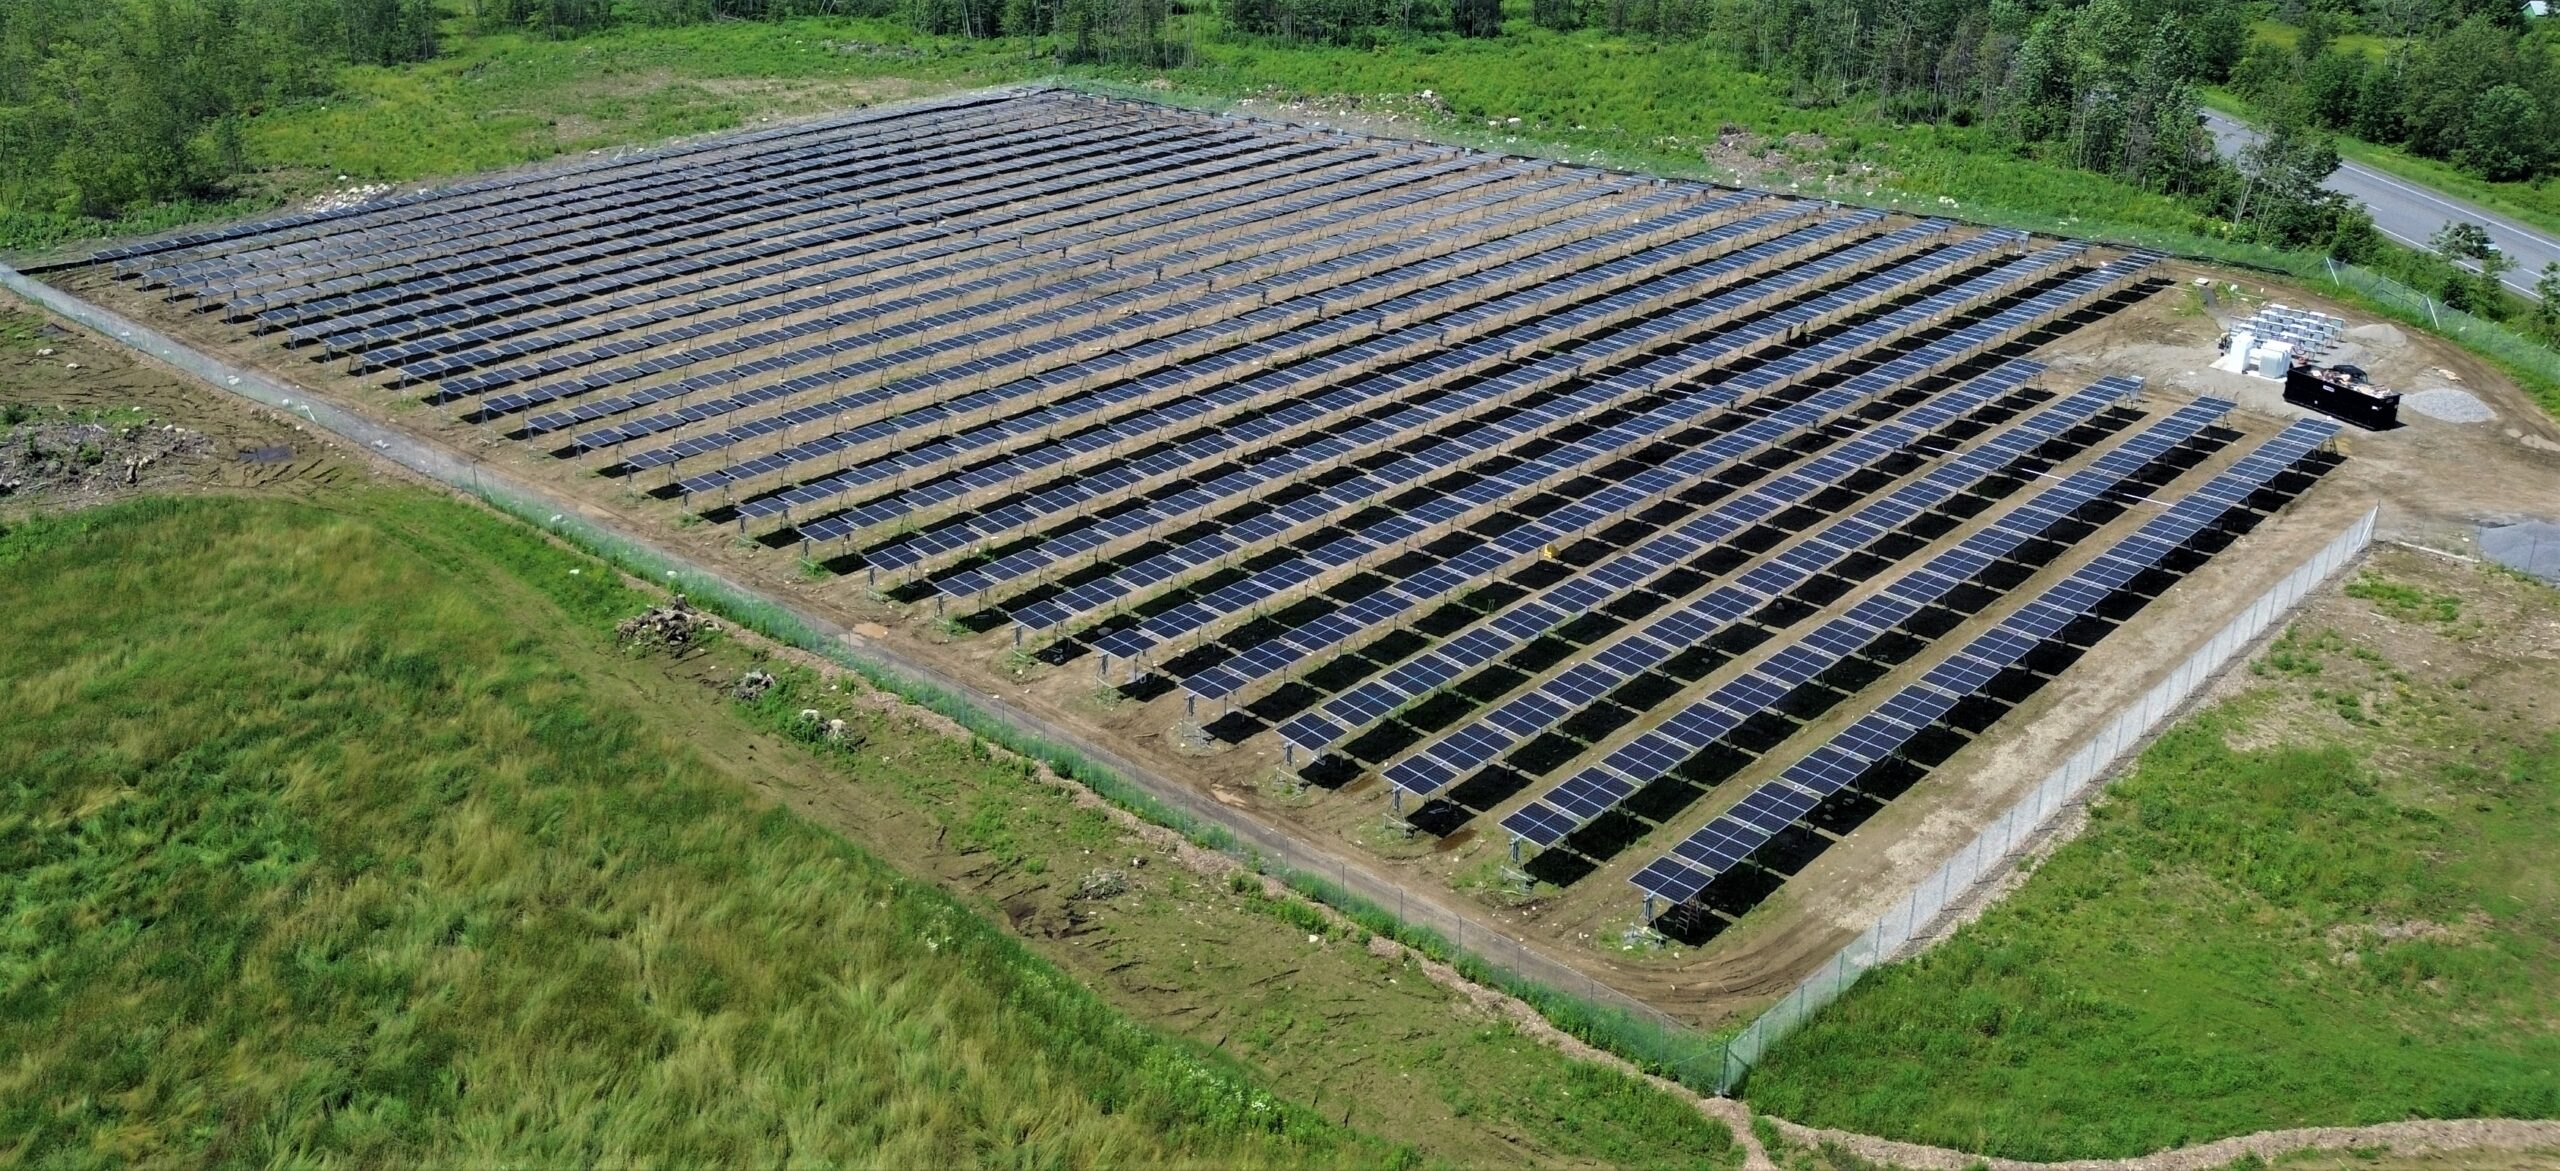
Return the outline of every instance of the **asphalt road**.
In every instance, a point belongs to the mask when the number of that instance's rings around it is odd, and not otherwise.
[[[2446,221],[2461,220],[2483,225],[2500,249],[2517,263],[2502,282],[2521,295],[2533,297],[2533,283],[2546,263],[2560,262],[2560,239],[2475,205],[2353,162],[2343,162],[2324,184],[2327,188],[2358,198],[2369,210],[2379,231],[2396,241],[2425,251],[2430,238]],[[2257,140],[2259,132],[2230,116],[2208,109],[2203,115],[2223,154],[2232,155]]]

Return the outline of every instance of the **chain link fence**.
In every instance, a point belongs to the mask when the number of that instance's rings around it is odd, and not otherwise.
[[[2326,275],[2332,285],[2359,293],[2366,301],[2408,324],[2418,325],[2466,343],[2469,347],[2555,384],[2560,384],[2560,353],[2506,326],[2451,307],[2399,281],[2361,266],[2326,261]]]
[[[1867,971],[1893,958],[1907,944],[1923,935],[1979,881],[1998,872],[2008,856],[2035,836],[2052,818],[2110,772],[2119,757],[2136,747],[2203,685],[2318,586],[2359,555],[2372,541],[2378,510],[2371,510],[2256,600],[2165,678],[2124,710],[2043,781],[1821,967],[1726,1043],[1716,1092],[1729,1095],[1770,1046],[1843,993]]]

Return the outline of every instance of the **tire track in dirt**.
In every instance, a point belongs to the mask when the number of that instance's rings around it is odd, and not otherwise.
[[[1986,1157],[1949,1149],[1806,1126],[1762,1115],[1789,1141],[1813,1147],[1831,1145],[1860,1158],[1911,1171],[1960,1171],[1979,1167],[1997,1171],[2211,1171],[2252,1155],[2265,1160],[2306,1151],[2382,1151],[2401,1156],[2471,1151],[2527,1152],[2560,1148],[2560,1122],[2494,1119],[2401,1121],[2356,1127],[2319,1127],[2268,1131],[2145,1155],[2122,1158],[2039,1162]]]

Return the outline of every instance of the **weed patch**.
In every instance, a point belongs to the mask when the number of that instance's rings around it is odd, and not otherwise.
[[[2026,1159],[2126,1156],[2257,1129],[2433,1118],[2560,1116],[2560,895],[2547,880],[2551,825],[2560,813],[2560,736],[2477,712],[2461,689],[2415,684],[2376,653],[2354,654],[2335,633],[2293,630],[2261,664],[2269,689],[2210,709],[2166,734],[2092,812],[2087,832],[2055,853],[2018,892],[1919,960],[1881,967],[1776,1049],[1747,1085],[1755,1106],[1800,1121]],[[2348,722],[2269,736],[2260,726],[2289,710],[2275,699],[2295,687]],[[2394,699],[2388,706],[2332,685],[2344,662],[2361,664]],[[2453,610],[2427,593],[2380,592],[2432,618]]]
[[[2368,571],[2344,587],[2347,596],[2372,602],[2378,609],[2396,619],[2407,622],[2457,623],[2462,617],[2462,600],[2456,595],[2431,591],[2420,586],[2391,581]]]
[[[726,1163],[791,1157],[922,1166],[966,1162],[991,1149],[1043,1164],[1379,1162],[1398,1155],[1272,1093],[1231,1059],[1142,1030],[957,903],[779,810],[754,808],[681,740],[608,701],[590,680],[615,673],[604,620],[640,599],[597,565],[506,522],[431,497],[379,493],[355,517],[264,501],[154,499],[24,523],[0,545],[0,906],[0,1048],[15,1055],[0,1109],[0,1153],[87,1162]]]

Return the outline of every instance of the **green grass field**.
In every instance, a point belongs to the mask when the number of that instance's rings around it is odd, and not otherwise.
[[[665,29],[627,28],[559,42],[512,33],[458,37],[444,56],[417,66],[346,68],[336,96],[277,109],[251,122],[246,150],[271,189],[287,195],[350,181],[402,181],[490,169],[593,150],[739,127],[760,118],[797,115],[1024,79],[1043,71],[1025,44],[917,37],[902,22],[728,22]]]
[[[1393,1163],[1396,1151],[1287,1102],[1230,1059],[1141,1029],[949,899],[781,811],[753,808],[712,763],[613,701],[609,640],[588,632],[639,600],[606,573],[507,523],[425,497],[382,495],[354,517],[268,502],[153,500],[21,525],[0,541],[0,972],[0,1158],[68,1166],[339,1161],[417,1165],[827,1161],[881,1166]]]
[[[1728,1132],[1682,1099],[1557,1052],[1289,897],[1167,866],[1125,869],[1164,849],[981,742],[946,733],[853,683],[794,669],[759,704],[734,704],[701,684],[767,662],[748,640],[722,636],[678,659],[614,648],[607,628],[645,602],[603,565],[492,515],[416,493],[366,489],[313,505],[238,498],[148,500],[22,522],[0,540],[0,1054],[0,1161],[48,1164],[827,1162],[895,1166],[1566,1164],[1726,1169],[1739,1157]],[[856,731],[841,744],[812,742],[799,707],[842,713]],[[1124,892],[1085,894],[1098,863],[1124,869]]]
[[[2372,60],[2381,60],[2402,42],[2395,39],[2367,33],[2342,33],[2329,42],[2340,51],[2359,53]],[[2299,26],[2272,19],[2261,19],[2251,23],[2250,38],[2290,50],[2298,46],[2302,33]]]
[[[2253,666],[2252,689],[2176,727],[2094,811],[2087,832],[2052,856],[2019,891],[1920,959],[1879,969],[1777,1049],[1745,1089],[1756,1108],[1799,1121],[2027,1159],[2122,1156],[2268,1128],[2379,1122],[2408,1117],[2560,1117],[2560,883],[2550,865],[2560,809],[2560,740],[2548,700],[2560,666],[2550,655],[2508,657],[2497,645],[2560,617],[2560,593],[2400,554],[2323,615],[2308,618]]]
[[[1375,100],[1385,109],[1413,108],[1413,97],[1428,89],[1448,107],[1442,125],[1494,149],[1608,161],[1672,174],[1701,170],[1700,152],[1729,124],[1771,139],[1804,132],[1823,136],[1826,148],[1787,159],[1781,173],[1745,173],[1738,178],[1764,184],[1828,182],[1840,198],[1933,204],[1953,213],[2001,218],[2012,215],[2136,231],[2197,229],[2197,217],[2172,201],[2111,180],[2019,157],[1981,130],[1885,122],[1859,107],[1807,108],[1794,102],[1783,87],[1739,68],[1729,54],[1705,44],[1614,36],[1594,30],[1562,35],[1515,20],[1501,39],[1413,38],[1363,50],[1203,40],[1196,64],[1166,72],[1182,88],[1219,95],[1342,96]]]

